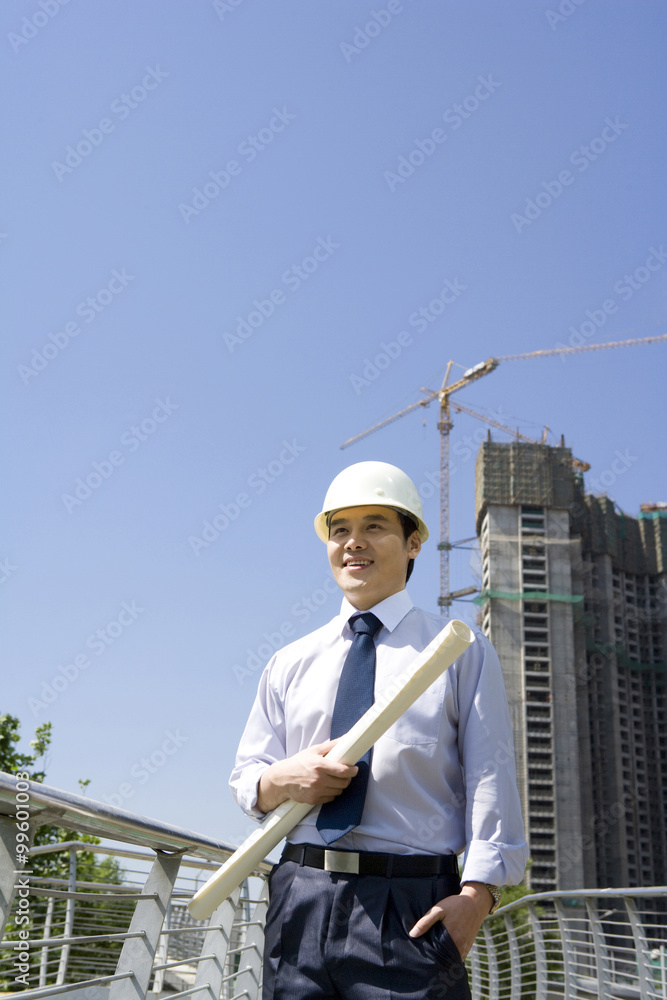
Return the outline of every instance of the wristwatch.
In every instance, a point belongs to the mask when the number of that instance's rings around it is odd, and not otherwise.
[[[483,883],[493,898],[493,903],[489,911],[489,915],[494,914],[498,909],[501,903],[501,894],[497,886],[487,883]]]

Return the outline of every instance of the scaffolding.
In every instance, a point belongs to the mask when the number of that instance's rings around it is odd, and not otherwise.
[[[655,576],[665,573],[667,569],[667,518],[658,514],[648,517],[643,511],[638,519],[627,516],[617,508],[612,500],[605,496],[586,495],[584,499],[586,510],[582,534],[582,552],[597,555],[609,555],[616,568],[626,573]]]
[[[488,504],[505,506],[530,505],[560,509],[567,509],[573,507],[575,474],[573,470],[572,452],[569,448],[519,442],[502,444],[487,440],[481,447],[477,457],[476,470],[476,522],[478,531]]]

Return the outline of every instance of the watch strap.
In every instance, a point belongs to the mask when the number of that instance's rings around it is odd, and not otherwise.
[[[489,915],[495,914],[501,904],[501,894],[499,888],[493,884],[483,883],[493,898],[493,903],[489,911]]]

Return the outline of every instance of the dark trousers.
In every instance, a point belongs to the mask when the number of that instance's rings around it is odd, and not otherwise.
[[[332,873],[283,860],[271,870],[270,899],[265,931],[263,1000],[457,1000],[471,1000],[465,967],[455,946],[441,920],[420,938],[409,938],[409,929],[438,900],[461,891],[458,876],[392,877]]]

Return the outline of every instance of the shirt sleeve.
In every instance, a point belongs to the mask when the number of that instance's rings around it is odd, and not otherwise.
[[[475,642],[464,660],[458,679],[459,719],[459,749],[466,791],[465,829],[467,846],[464,858],[462,881],[478,881],[501,885],[518,883],[523,876],[528,854],[517,784],[512,730],[503,677],[497,654],[487,639],[478,632]]]
[[[258,691],[237,751],[235,766],[228,782],[239,807],[251,818],[262,820],[266,814],[257,808],[257,798],[258,782],[264,770],[273,763],[286,757],[285,719],[282,704],[276,696],[271,684],[272,670],[275,665],[275,655],[265,669],[260,679]]]

